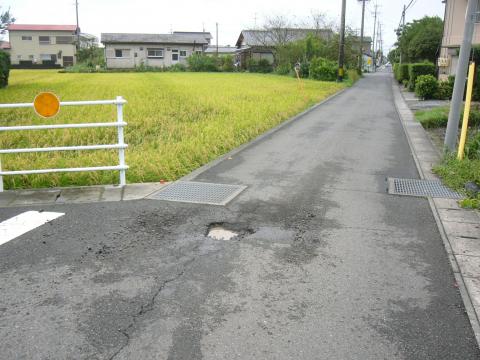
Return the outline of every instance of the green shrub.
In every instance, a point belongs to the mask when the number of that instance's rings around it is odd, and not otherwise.
[[[415,88],[416,80],[419,76],[424,75],[430,75],[435,76],[435,71],[436,69],[434,63],[425,62],[423,63],[417,63],[409,64],[408,69],[409,73],[408,77],[409,81],[409,90],[414,92]]]
[[[289,75],[292,71],[292,66],[289,64],[282,64],[278,66],[277,66],[275,70],[275,73],[279,75]]]
[[[404,88],[408,88],[409,82],[409,80],[405,79],[402,81],[402,83],[404,87]]]
[[[316,80],[327,81],[335,81],[337,78],[337,65],[335,62],[328,60],[324,58],[313,58],[310,65],[309,77]]]
[[[173,72],[186,72],[187,70],[187,66],[183,64],[179,63],[176,63],[168,68],[168,71]]]
[[[269,73],[273,71],[273,67],[271,63],[266,59],[260,59],[258,62],[258,72],[263,73]]]
[[[66,68],[58,72],[73,73],[88,73],[105,72],[105,69],[101,67],[97,68],[96,66],[89,65],[85,63],[78,63],[74,65]],[[134,70],[137,71],[137,69]]]
[[[430,75],[421,75],[416,78],[415,93],[416,95],[424,100],[433,99],[437,93],[438,89],[438,81],[434,76]]]
[[[215,72],[219,71],[216,58],[208,56],[201,54],[194,54],[187,58],[188,66],[189,70],[195,72]]]
[[[300,72],[300,77],[304,78],[308,78],[310,73],[310,66],[309,62],[305,61],[301,63],[300,64],[300,69],[299,74]]]
[[[395,79],[401,84],[403,84],[404,80],[409,79],[409,64],[403,63],[402,64],[396,63],[398,64],[394,64],[393,70]]]
[[[235,70],[234,63],[234,57],[231,55],[224,55],[219,57],[220,69],[221,71],[226,72],[232,72]]]
[[[449,81],[440,81],[438,84],[438,88],[437,93],[435,96],[436,99],[443,100],[449,100],[452,98],[453,90],[453,85],[454,84]]]
[[[346,78],[353,84],[357,82],[361,77],[361,76],[356,69],[348,69],[346,73]]]
[[[409,78],[409,64],[403,63],[402,64],[398,64],[396,78],[398,82],[403,84],[404,80],[408,80]]]
[[[9,54],[3,51],[0,51],[0,87],[6,87],[8,84],[9,75],[10,67],[10,58]]]
[[[267,59],[261,59],[257,60],[252,58],[248,60],[247,64],[247,68],[249,72],[256,73],[269,73],[273,71],[273,67]]]

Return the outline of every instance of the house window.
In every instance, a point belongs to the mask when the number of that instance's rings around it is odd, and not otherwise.
[[[57,60],[57,55],[55,54],[40,54],[40,60],[41,60],[43,64],[55,64]]]
[[[32,40],[32,36],[22,36],[21,39],[27,41],[31,41]]]
[[[178,61],[179,59],[178,49],[172,49],[172,61]]]
[[[185,50],[180,50],[180,57],[186,57],[187,55],[187,51]]]
[[[115,57],[118,58],[126,58],[130,56],[130,50],[128,49],[115,49]]]
[[[147,51],[147,57],[150,58],[163,58],[164,56],[164,49],[162,48],[148,48]]]
[[[73,36],[57,36],[56,39],[56,44],[72,44],[73,42]]]
[[[29,55],[29,59],[32,60],[34,59],[34,55]]]
[[[50,37],[48,36],[39,36],[39,44],[48,44],[52,43],[50,41]]]

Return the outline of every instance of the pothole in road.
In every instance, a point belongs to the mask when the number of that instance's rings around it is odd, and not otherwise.
[[[237,237],[242,237],[249,234],[253,234],[255,231],[249,228],[245,230],[242,226],[238,226],[221,223],[213,223],[208,226],[208,230],[206,236],[211,238],[215,240],[219,240],[228,241]]]
[[[220,226],[215,226],[210,228],[207,236],[215,240],[222,240],[227,241],[238,236],[238,234],[234,232],[224,228]]]

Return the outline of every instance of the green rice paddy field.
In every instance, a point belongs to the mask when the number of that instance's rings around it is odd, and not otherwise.
[[[46,70],[12,70],[9,87],[0,90],[0,103],[32,102],[36,94],[42,91],[51,91],[57,94],[61,101],[113,99],[117,96],[123,96],[128,102],[124,109],[126,123],[125,138],[130,147],[126,151],[126,160],[130,168],[127,172],[128,183],[167,181],[175,180],[232,149],[248,141],[343,88],[342,84],[305,80],[303,87],[295,79],[284,76],[237,73],[119,73],[69,74]],[[0,132],[0,148],[15,148],[107,144],[115,144],[117,134],[115,128],[99,128],[95,129],[41,130],[21,132]],[[77,151],[2,155],[1,161],[3,170],[13,170],[118,165],[118,154],[116,150],[100,151]],[[21,109],[0,109],[0,126],[29,125],[90,122],[111,122],[116,120],[116,108],[112,106],[63,107],[56,117],[48,119],[38,117],[31,108]],[[111,171],[81,173],[61,173],[41,175],[9,176],[4,178],[6,188],[21,188],[108,184],[118,183],[118,173]]]

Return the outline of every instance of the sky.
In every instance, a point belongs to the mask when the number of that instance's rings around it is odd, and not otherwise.
[[[221,0],[177,0],[173,1],[151,0],[79,0],[79,21],[82,32],[93,34],[99,37],[102,32],[163,33],[174,31],[200,31],[204,28],[215,36],[215,23],[219,23],[219,45],[234,45],[242,29],[260,27],[267,16],[288,16],[293,22],[302,23],[308,21],[312,13],[324,13],[329,20],[338,24],[340,22],[341,0],[242,0],[237,2]],[[75,0],[0,0],[0,5],[3,10],[9,8],[19,24],[75,24]],[[411,0],[369,0],[367,4],[365,23],[365,35],[369,36],[373,34],[374,19],[373,14],[374,4],[377,3],[384,42],[384,51],[388,52],[396,40],[395,30],[398,26],[403,8]],[[443,17],[444,5],[441,0],[413,0],[413,4],[407,12],[406,21],[408,22],[426,15]],[[346,24],[354,29],[361,29],[361,0],[347,0]]]

